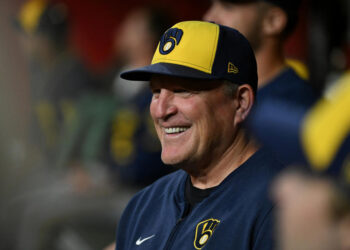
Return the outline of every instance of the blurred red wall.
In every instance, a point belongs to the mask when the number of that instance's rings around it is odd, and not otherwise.
[[[71,31],[71,41],[73,46],[91,69],[97,71],[102,71],[109,66],[114,56],[113,45],[113,37],[118,25],[128,12],[128,11],[141,5],[155,4],[165,8],[173,13],[175,20],[201,19],[204,12],[209,6],[211,0],[193,0],[189,1],[185,0],[127,0],[129,1],[116,0],[55,0],[66,4],[71,17],[72,30]]]

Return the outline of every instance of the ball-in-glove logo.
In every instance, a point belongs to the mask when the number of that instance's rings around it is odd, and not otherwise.
[[[181,40],[183,33],[184,32],[180,29],[176,28],[171,28],[163,35],[160,41],[159,50],[160,53],[164,55],[168,54],[174,49],[176,45],[178,45]]]
[[[214,231],[220,222],[219,220],[211,218],[203,221],[197,224],[196,230],[194,243],[194,247],[197,249],[202,249],[206,244],[214,232]]]

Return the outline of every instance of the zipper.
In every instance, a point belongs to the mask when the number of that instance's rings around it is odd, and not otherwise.
[[[172,244],[174,240],[176,237],[177,233],[179,230],[181,222],[187,217],[190,211],[190,205],[188,204],[186,204],[184,211],[182,215],[177,221],[169,236],[165,245],[164,250],[172,249],[171,248]]]

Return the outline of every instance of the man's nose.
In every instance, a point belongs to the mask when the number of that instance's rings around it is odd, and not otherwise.
[[[161,89],[159,94],[158,95],[155,100],[152,101],[153,109],[151,110],[153,117],[159,119],[166,120],[171,116],[177,112],[177,108],[174,104],[174,94],[172,91],[165,89]]]

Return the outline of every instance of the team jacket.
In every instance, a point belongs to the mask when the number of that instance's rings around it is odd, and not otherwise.
[[[299,77],[295,71],[291,68],[287,67],[286,69],[265,85],[259,89],[257,94],[258,100],[258,104],[267,101],[282,101],[290,104],[294,108],[298,107],[303,108],[308,108],[316,102],[317,96],[309,83]]]
[[[149,249],[155,250],[162,249],[184,250],[191,249],[208,249],[223,250],[227,249],[242,250],[273,250],[273,203],[268,199],[269,186],[272,180],[283,166],[264,150],[260,150],[234,171],[201,202],[197,204],[188,215],[186,211],[187,205],[185,198],[185,185],[188,174],[181,169],[160,179],[150,186],[139,192],[129,203],[123,214],[118,226],[116,245],[116,250]]]

